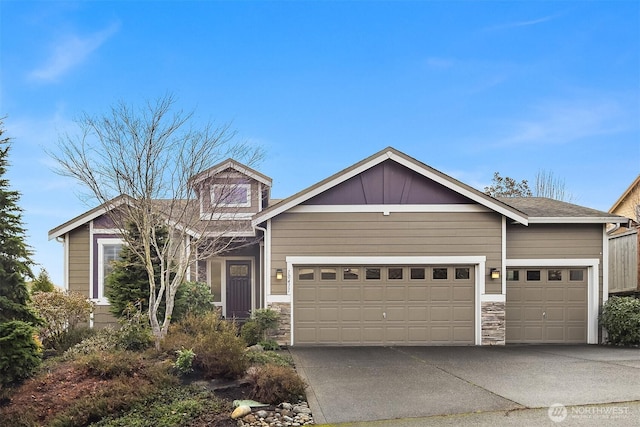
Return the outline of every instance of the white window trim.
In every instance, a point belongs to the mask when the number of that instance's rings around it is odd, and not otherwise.
[[[251,207],[251,183],[238,183],[236,184],[215,184],[211,185],[210,190],[210,197],[212,206],[235,208]],[[220,189],[230,188],[228,187],[233,186],[234,189],[239,188],[245,188],[247,197],[245,202],[241,203],[228,203],[220,202],[216,195]]]
[[[97,264],[98,274],[97,278],[98,282],[98,294],[97,298],[92,299],[99,305],[110,305],[108,300],[104,293],[105,280],[104,273],[104,246],[107,245],[116,245],[114,244],[124,245],[125,243],[123,239],[119,238],[96,238],[97,248]]]

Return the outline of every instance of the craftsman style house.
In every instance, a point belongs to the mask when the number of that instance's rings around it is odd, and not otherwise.
[[[390,147],[282,201],[270,200],[271,179],[230,159],[194,177],[201,214],[207,220],[207,208],[222,190],[215,177],[232,175],[242,183],[233,190],[234,228],[228,234],[254,240],[192,266],[190,279],[208,282],[224,317],[243,318],[256,308],[269,307],[281,311],[280,343],[301,346],[339,345],[486,345],[512,343],[599,343],[598,311],[608,294],[607,224],[625,224],[627,218],[545,198],[493,198]],[[48,236],[64,243],[65,288],[85,293],[98,304],[93,321],[97,326],[111,321],[103,291],[104,278],[111,260],[116,259],[121,241],[108,224],[105,207],[98,207],[51,230]],[[214,219],[225,220],[223,211]]]

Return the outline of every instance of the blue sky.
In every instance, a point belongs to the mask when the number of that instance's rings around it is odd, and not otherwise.
[[[274,179],[273,198],[286,197],[390,145],[478,189],[490,184],[493,173],[533,181],[539,169],[550,171],[562,179],[579,204],[606,211],[640,172],[640,1],[323,1],[190,1],[0,1],[0,116],[6,116],[5,133],[14,139],[9,176],[12,187],[22,193],[21,206],[35,261],[47,269],[57,285],[62,285],[62,244],[47,240],[47,231],[93,207],[80,200],[76,184],[55,174],[45,150],[54,148],[60,133],[74,130],[73,119],[83,112],[99,115],[120,99],[133,104],[171,92],[178,98],[180,107],[196,111],[195,122],[231,123],[240,138],[264,147],[267,156],[258,169]]]

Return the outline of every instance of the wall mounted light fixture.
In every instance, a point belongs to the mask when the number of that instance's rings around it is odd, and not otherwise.
[[[283,270],[281,269],[277,269],[276,272],[276,280],[282,280],[283,278]]]
[[[490,271],[490,275],[491,279],[500,279],[501,275],[500,274],[500,270],[496,268],[491,268]]]

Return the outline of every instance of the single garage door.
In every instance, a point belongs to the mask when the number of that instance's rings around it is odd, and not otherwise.
[[[506,327],[506,343],[587,343],[587,270],[583,268],[515,268],[507,270]]]
[[[294,276],[294,345],[474,345],[474,267],[468,266],[296,266]]]

